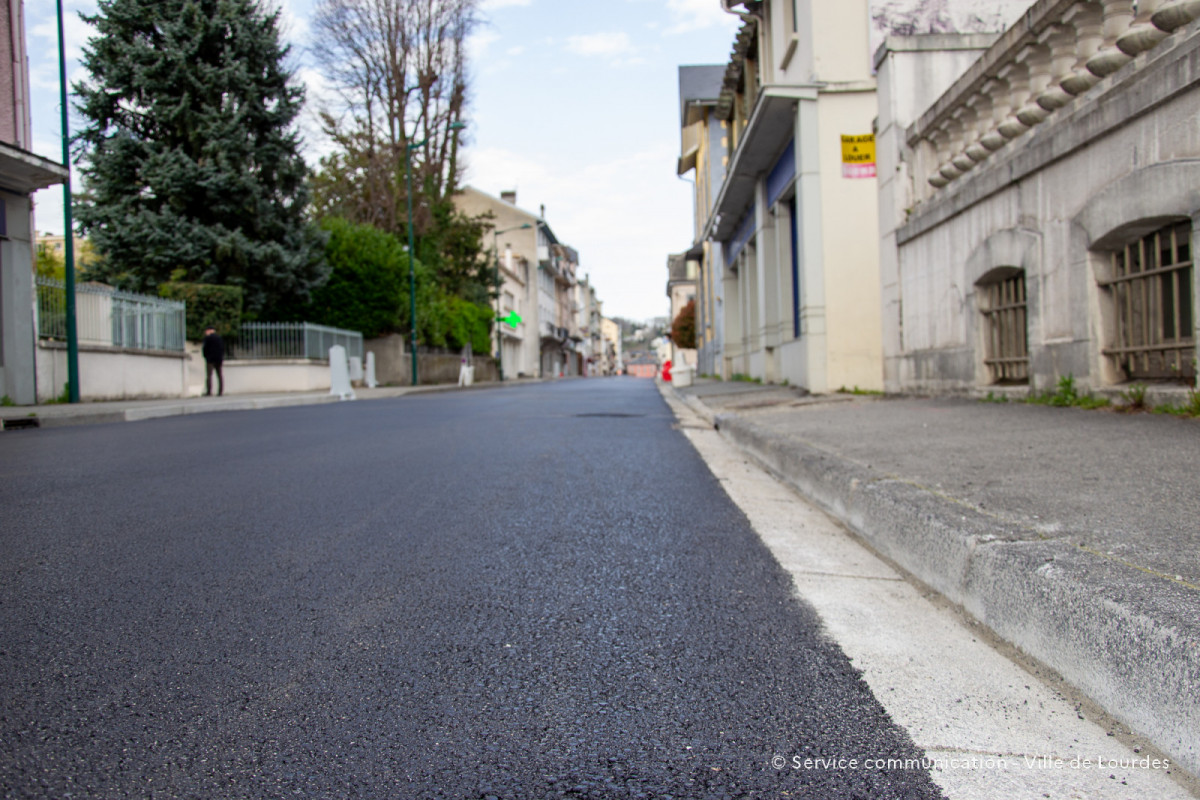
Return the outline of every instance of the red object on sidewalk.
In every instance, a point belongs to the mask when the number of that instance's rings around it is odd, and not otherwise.
[[[662,364],[662,377],[665,382],[672,382],[672,377],[671,371],[672,365],[672,361],[668,359]]]

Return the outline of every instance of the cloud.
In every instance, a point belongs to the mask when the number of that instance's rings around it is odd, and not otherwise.
[[[523,46],[514,46],[506,50],[506,55],[512,56],[516,56],[520,55],[524,53],[526,48]]]
[[[666,7],[673,22],[664,32],[667,35],[676,35],[713,27],[724,28],[734,33],[741,22],[737,16],[724,12],[716,0],[667,0]]]
[[[532,5],[532,0],[484,0],[481,4],[481,9],[486,12],[508,7],[526,7]]]
[[[636,51],[627,33],[623,32],[602,32],[591,34],[568,36],[566,45],[567,49],[579,55],[588,56],[607,56],[612,57],[633,55]]]
[[[474,62],[478,62],[483,60],[487,52],[492,44],[500,40],[501,36],[493,31],[484,29],[480,29],[470,36],[467,42],[468,56],[470,61]]]

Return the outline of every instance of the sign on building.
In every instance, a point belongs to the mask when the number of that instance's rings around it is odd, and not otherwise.
[[[860,135],[841,135],[843,174],[843,178],[876,178],[876,150],[874,134],[862,134]]]

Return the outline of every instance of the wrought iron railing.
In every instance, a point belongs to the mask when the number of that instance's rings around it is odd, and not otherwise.
[[[294,323],[242,323],[238,337],[232,344],[230,357],[240,359],[299,359],[328,360],[330,347],[341,344],[346,350],[347,357],[363,358],[363,338],[362,333],[304,322]]]
[[[117,290],[104,285],[86,283],[75,286],[75,310],[77,339],[80,345],[117,347],[158,351],[179,352],[184,351],[186,306],[183,302]],[[38,275],[36,282],[39,339],[65,341],[67,337],[66,308],[66,292],[64,282]]]

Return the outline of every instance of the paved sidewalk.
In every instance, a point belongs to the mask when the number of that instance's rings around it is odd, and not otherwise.
[[[705,381],[675,392],[728,438],[841,520],[882,554],[972,614],[1003,638],[1049,666],[1196,776],[1200,767],[1200,421],[1160,416],[945,399],[808,396],[784,387]]]
[[[15,430],[27,427],[51,427],[112,422],[129,422],[178,415],[230,411],[242,411],[339,402],[339,398],[326,391],[312,392],[270,393],[228,395],[217,397],[200,397],[27,406],[0,407],[0,430]],[[462,389],[453,383],[413,387],[355,388],[356,400],[366,400],[398,397],[406,394],[491,389],[541,382],[541,379],[514,379],[502,383],[486,382]]]

